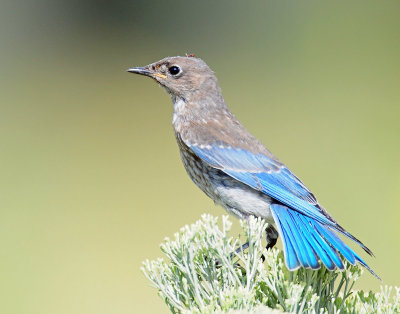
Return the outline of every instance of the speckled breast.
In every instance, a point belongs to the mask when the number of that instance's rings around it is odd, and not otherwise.
[[[273,221],[269,207],[271,200],[269,196],[259,191],[253,189],[229,176],[222,171],[209,166],[193,153],[180,138],[177,134],[176,137],[180,150],[182,160],[185,168],[192,181],[207,195],[216,203],[225,208],[228,212],[241,219],[244,219],[250,215],[260,217],[264,217],[268,222]]]
[[[215,183],[211,182],[211,180],[218,180],[218,176],[228,176],[220,171],[209,166],[205,163],[198,157],[192,153],[188,147],[182,141],[179,136],[176,136],[183,164],[189,176],[196,185],[214,201],[218,201],[218,197],[215,192],[214,187]]]

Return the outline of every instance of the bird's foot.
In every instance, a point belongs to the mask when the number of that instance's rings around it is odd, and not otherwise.
[[[266,240],[268,244],[267,243],[266,250],[271,249],[276,245],[279,235],[276,229],[270,224],[269,223],[266,229],[265,228],[266,236]]]

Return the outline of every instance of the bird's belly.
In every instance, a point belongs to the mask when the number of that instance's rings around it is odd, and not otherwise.
[[[234,214],[237,209],[242,215],[236,215],[243,219],[250,215],[264,218],[270,223],[274,222],[270,209],[271,198],[266,195],[247,186],[239,182],[235,182],[231,185],[226,181],[232,181],[232,179],[221,182],[216,182],[215,187],[216,193],[218,196],[216,203],[220,204],[230,212]]]
[[[229,213],[234,215],[241,219],[245,219],[250,215],[258,217],[263,217],[268,222],[273,223],[273,218],[270,209],[271,198],[265,194],[252,188],[229,176],[223,172],[208,165],[187,150],[181,150],[181,155],[183,163],[188,174],[194,183],[206,194],[218,204],[225,208]]]

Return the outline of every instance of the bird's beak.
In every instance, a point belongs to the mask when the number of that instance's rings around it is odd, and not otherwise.
[[[151,76],[152,74],[151,70],[150,72],[146,67],[135,67],[128,69],[127,72],[143,75],[147,76]]]
[[[162,74],[151,71],[146,67],[134,67],[129,69],[126,71],[128,72],[143,75],[151,77],[157,77],[165,79],[168,77]]]

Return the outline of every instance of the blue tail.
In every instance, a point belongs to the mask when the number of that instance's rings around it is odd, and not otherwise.
[[[371,272],[374,276],[380,279],[360,257],[348,246],[340,239],[334,231],[313,219],[283,205],[273,203],[270,207],[276,224],[282,237],[285,255],[285,261],[289,270],[294,270],[300,267],[315,269],[320,268],[319,259],[330,270],[338,269],[343,270],[344,266],[339,253],[350,263],[354,265],[358,262]]]

